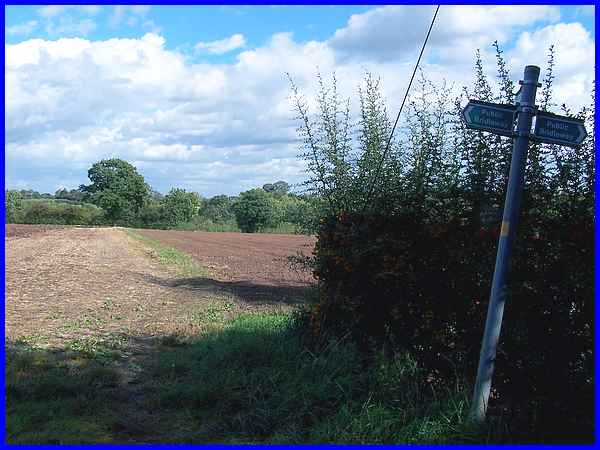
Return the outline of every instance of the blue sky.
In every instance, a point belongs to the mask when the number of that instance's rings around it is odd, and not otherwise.
[[[117,36],[121,38],[135,38],[149,31],[156,30],[166,39],[165,48],[191,52],[193,45],[199,41],[216,41],[226,36],[241,33],[246,37],[246,46],[257,47],[262,45],[275,33],[292,31],[296,39],[302,41],[327,39],[335,30],[344,26],[352,14],[359,14],[373,8],[369,6],[270,6],[265,7],[247,6],[198,6],[188,5],[175,7],[154,5],[136,12],[129,10],[119,13],[108,7],[104,7],[93,13],[75,9],[68,11],[69,16],[74,19],[71,23],[71,30],[59,32],[48,32],[47,18],[40,19],[40,6],[6,6],[6,19],[7,29],[14,25],[25,24],[32,21],[38,22],[27,37],[32,38],[54,39],[58,37],[75,37],[83,35],[90,40],[105,40]],[[235,60],[235,54],[227,54],[203,56],[214,62],[231,62]],[[93,21],[94,28],[83,33],[76,26],[87,20]],[[23,40],[23,33],[6,36],[6,43],[14,44]],[[57,15],[55,21],[60,22],[60,14]]]
[[[294,184],[305,178],[303,163],[295,157],[299,151],[296,128],[285,72],[289,72],[310,101],[315,90],[316,66],[326,75],[336,71],[343,95],[356,99],[356,91],[366,69],[379,76],[391,111],[396,111],[433,11],[433,6],[129,6],[88,6],[83,7],[13,6],[5,7],[5,113],[5,180],[8,188],[29,188],[48,192],[85,183],[87,170],[92,163],[106,157],[120,157],[134,163],[152,186],[163,193],[172,187],[182,187],[209,196],[224,193],[232,195],[280,178]],[[493,79],[495,58],[490,43],[500,41],[516,82],[524,64],[545,64],[548,45],[556,43],[556,100],[577,107],[587,103],[594,78],[595,25],[593,7],[567,6],[445,6],[441,8],[422,66],[426,75],[436,83],[447,81],[459,87],[471,83],[474,51],[480,47],[488,75]]]

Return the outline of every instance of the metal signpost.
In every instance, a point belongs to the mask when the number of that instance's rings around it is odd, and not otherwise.
[[[513,150],[501,229],[485,327],[472,403],[471,416],[474,421],[482,422],[485,418],[491,386],[494,364],[506,297],[506,281],[510,256],[514,241],[522,192],[528,145],[530,140],[541,142],[572,146],[579,146],[587,135],[582,120],[537,111],[535,100],[537,88],[541,86],[538,82],[540,70],[538,66],[526,66],[517,105],[503,105],[471,100],[463,110],[463,118],[468,128],[487,131],[496,134],[513,137]],[[534,116],[536,117],[535,132],[531,135],[531,129]],[[515,116],[517,122],[514,130]]]
[[[462,112],[463,118],[469,128],[492,132],[493,133],[512,137],[515,118],[518,109],[513,105],[509,105],[495,104],[471,99]]]
[[[534,129],[534,139],[543,142],[557,144],[565,146],[576,147],[580,145],[587,135],[583,120],[579,119],[565,117],[545,112],[539,112],[536,116],[536,121]]]

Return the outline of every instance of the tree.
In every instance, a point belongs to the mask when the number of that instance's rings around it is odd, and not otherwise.
[[[218,195],[207,200],[200,213],[203,217],[210,220],[215,223],[225,223],[236,219],[233,211],[233,202],[231,198],[226,195]]]
[[[108,159],[95,163],[88,171],[88,175],[91,185],[81,185],[80,190],[88,194],[90,201],[105,210],[107,220],[113,223],[120,222],[131,223],[135,218],[149,197],[149,189],[142,176],[132,164],[120,159]]]
[[[21,214],[23,206],[22,196],[18,191],[5,190],[5,217],[6,223],[16,223]]]
[[[275,224],[276,209],[273,198],[266,192],[262,189],[258,188],[241,193],[238,199],[234,205],[234,212],[239,228],[244,232],[254,233],[263,229],[267,226],[271,226]]]
[[[263,190],[269,193],[271,193],[277,195],[283,195],[288,193],[290,187],[288,183],[284,181],[278,181],[272,184],[270,183],[263,185]]]
[[[174,188],[165,196],[163,201],[166,219],[167,222],[171,225],[176,225],[191,220],[198,212],[200,208],[202,200],[198,194],[194,192],[186,192],[184,189]]]
[[[67,200],[81,202],[79,201],[83,201],[86,195],[85,193],[78,189],[68,190],[63,188],[56,191],[54,197],[57,199]]]
[[[278,217],[281,221],[295,225],[295,233],[309,234],[316,233],[318,229],[319,221],[321,210],[316,197],[304,196],[299,196],[291,194],[287,194],[276,197],[276,202],[279,206]]]

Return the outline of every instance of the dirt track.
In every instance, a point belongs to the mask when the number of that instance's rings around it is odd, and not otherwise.
[[[205,244],[206,253],[200,255],[197,244],[193,246],[200,261],[213,260],[222,261],[223,266],[217,267],[221,277],[185,277],[175,269],[160,264],[146,248],[126,235],[124,230],[109,228],[92,228],[13,226],[5,240],[6,261],[5,327],[7,340],[22,339],[42,341],[49,345],[65,346],[75,339],[119,334],[146,337],[191,331],[197,326],[197,316],[209,310],[226,318],[245,312],[260,310],[283,310],[297,303],[306,284],[291,272],[282,279],[277,279],[278,274],[285,274],[287,269],[277,266],[277,259],[285,253],[285,240],[273,239],[280,243],[261,251],[260,239],[246,249],[237,242],[227,254],[225,240],[220,243],[221,248]],[[226,253],[222,260],[218,260],[217,251]],[[252,254],[256,256],[247,263],[242,262]],[[260,279],[247,278],[253,274],[264,277]],[[258,267],[264,261],[269,269]],[[231,261],[243,261],[236,266]],[[231,279],[221,275],[231,273]]]

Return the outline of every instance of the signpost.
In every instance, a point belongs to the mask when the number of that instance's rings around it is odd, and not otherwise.
[[[516,105],[503,105],[471,100],[463,110],[463,118],[468,128],[486,131],[496,134],[513,137],[513,150],[501,229],[486,321],[472,403],[471,416],[474,421],[481,422],[485,419],[502,319],[506,297],[506,283],[509,261],[514,241],[522,192],[528,145],[530,140],[561,145],[574,146],[580,145],[587,134],[582,120],[537,111],[535,100],[537,88],[541,86],[538,82],[540,70],[538,66],[525,66],[524,76]],[[536,116],[535,132],[531,134],[532,122]],[[515,116],[517,121],[514,130]]]
[[[515,119],[517,112],[516,106],[512,105],[495,104],[471,99],[462,112],[464,120],[469,128],[492,132],[493,133],[508,136],[512,136]]]
[[[557,144],[565,146],[576,147],[580,145],[587,135],[583,120],[561,116],[545,112],[539,112],[536,116],[536,120],[534,130],[534,138],[541,142]]]

